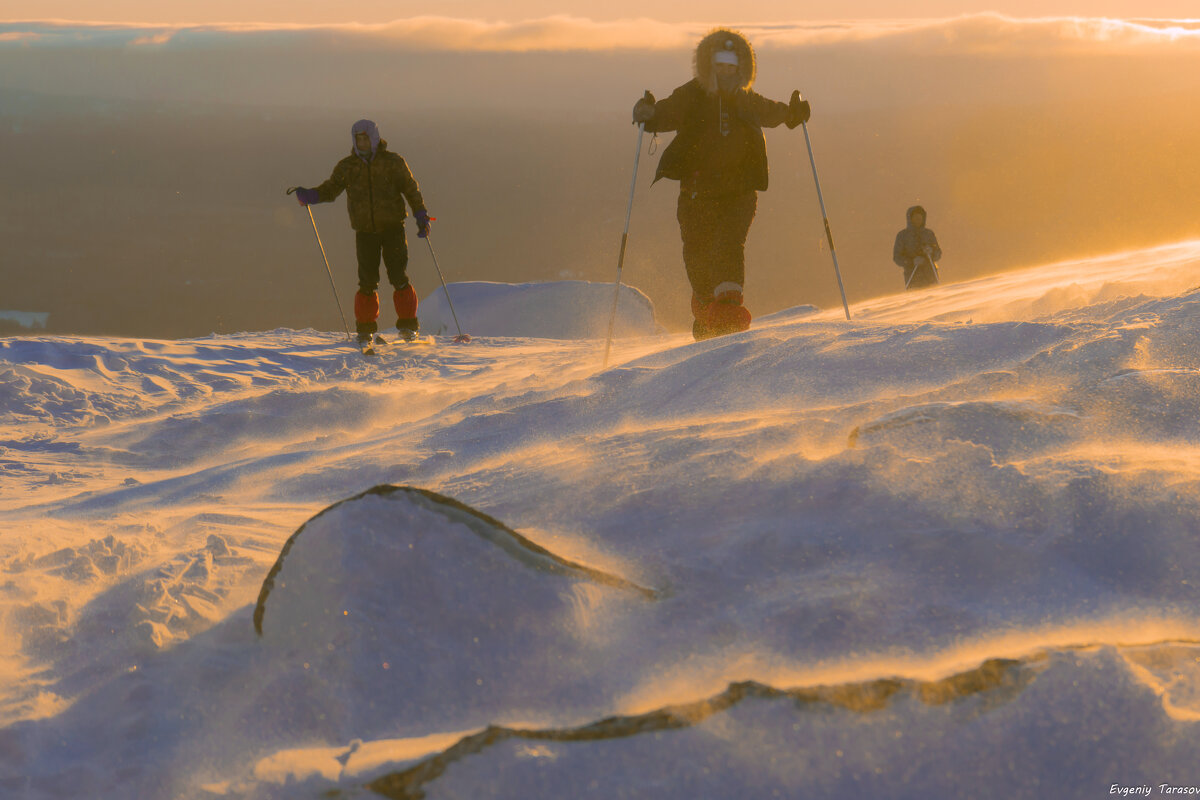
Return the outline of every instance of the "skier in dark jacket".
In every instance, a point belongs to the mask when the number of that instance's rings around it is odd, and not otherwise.
[[[937,238],[933,231],[925,226],[926,212],[922,206],[917,205],[909,208],[906,213],[907,226],[896,235],[893,253],[894,264],[904,269],[905,290],[915,289],[935,285],[940,281],[935,263],[942,258],[942,252],[938,244]]]
[[[376,332],[380,306],[377,292],[381,255],[393,290],[393,303],[397,316],[396,327],[404,338],[412,338],[419,329],[417,314],[418,298],[406,275],[408,249],[404,228],[406,214],[405,199],[412,208],[420,238],[427,236],[431,222],[418,185],[404,159],[387,149],[387,141],[380,138],[376,123],[363,118],[352,125],[352,153],[336,164],[330,178],[315,188],[298,188],[295,193],[301,205],[331,202],[346,190],[349,219],[356,234],[356,251],[358,266],[358,287],[354,303],[357,334],[360,341],[370,340]]]
[[[694,56],[694,78],[657,103],[649,93],[634,106],[633,119],[651,132],[674,131],[678,133],[662,154],[654,181],[666,177],[680,182],[677,216],[680,226],[685,267],[692,290],[693,334],[697,340],[742,330],[750,327],[751,315],[743,305],[744,245],[757,208],[757,192],[768,189],[768,170],[763,128],[785,124],[792,129],[809,120],[810,105],[794,90],[789,104],[770,100],[750,90],[756,76],[756,59],[751,45],[740,33],[718,28],[701,39]]]

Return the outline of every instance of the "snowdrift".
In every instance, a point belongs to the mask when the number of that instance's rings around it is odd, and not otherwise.
[[[352,796],[898,797],[1102,796],[1133,786],[1196,788],[1200,752],[1200,548],[1200,313],[1200,241],[1057,264],[857,305],[851,323],[838,310],[793,309],[759,320],[751,331],[696,343],[686,335],[619,338],[604,370],[597,339],[483,336],[467,345],[397,346],[366,360],[336,332],[278,331],[169,342],[41,337],[0,339],[0,608],[8,648],[0,665],[0,794],[37,800],[88,797],[306,798]]]
[[[607,337],[616,289],[614,284],[571,280],[517,284],[478,281],[447,284],[454,313],[445,299],[447,294],[440,288],[421,300],[419,308],[422,332],[437,335],[453,335],[458,333],[458,324],[469,335],[527,338],[565,339],[601,339]],[[614,337],[646,336],[661,333],[651,300],[636,288],[621,284],[613,330]]]
[[[610,573],[559,557],[496,520],[448,497],[412,487],[378,486],[320,512],[290,538],[264,581],[252,619],[271,656],[279,665],[303,663],[305,680],[324,685],[322,710],[308,703],[305,713],[343,722],[335,737],[347,739],[413,725],[436,707],[436,715],[448,721],[464,716],[477,723],[518,710],[544,717],[567,704],[564,695],[603,653],[594,632],[607,618],[624,616],[623,606],[652,601],[657,593]]]

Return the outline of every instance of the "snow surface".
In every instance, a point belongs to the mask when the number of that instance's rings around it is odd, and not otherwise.
[[[648,336],[663,332],[655,319],[653,304],[647,296],[635,288],[622,284],[614,316],[614,302],[618,297],[613,284],[571,280],[517,284],[477,281],[452,283],[422,299],[419,308],[422,332],[437,335],[456,335],[460,326],[471,335],[559,339],[603,338],[607,336],[611,318],[614,337]]]
[[[336,333],[282,330],[172,341],[61,337],[0,337],[0,797],[24,798],[617,797],[1094,797],[1135,786],[1200,787],[1200,430],[1200,240],[1041,267],[855,305],[850,323],[839,309],[797,308],[757,320],[753,331],[698,343],[682,334],[619,338],[602,370],[603,341],[560,330],[525,339],[496,328],[466,344],[400,345],[365,360]],[[495,322],[544,312],[543,289],[500,287],[506,306]],[[463,320],[484,318],[488,301],[463,301]]]

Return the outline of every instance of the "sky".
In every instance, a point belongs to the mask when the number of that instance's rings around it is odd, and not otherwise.
[[[0,173],[15,190],[0,196],[0,293],[9,309],[48,312],[55,331],[170,336],[291,327],[340,327],[308,219],[284,189],[321,182],[344,152],[349,123],[371,117],[414,170],[437,224],[438,254],[450,280],[532,281],[571,278],[611,282],[630,186],[634,139],[628,110],[647,88],[661,97],[691,77],[691,50],[709,24],[561,18],[491,24],[464,16],[477,7],[438,5],[438,13],[462,15],[359,26],[325,24],[298,31],[283,23],[189,27],[177,23],[0,23]],[[981,14],[914,21],[757,23],[742,26],[759,52],[758,92],[782,100],[797,88],[814,104],[809,133],[850,302],[893,290],[891,247],[908,205],[923,203],[943,246],[945,273],[956,281],[1049,260],[1200,237],[1200,155],[1194,146],[1200,133],[1200,24],[1139,24],[1095,18],[1027,19]],[[766,132],[771,174],[747,246],[746,301],[756,316],[801,304],[840,305],[804,137],[783,127]],[[649,295],[668,328],[690,326],[689,296],[681,261],[673,186],[652,178],[666,137],[643,148],[624,279]],[[314,210],[344,300],[352,293],[352,238],[342,199]],[[409,275],[422,298],[438,287],[426,252],[413,251]],[[68,141],[49,161],[27,158],[33,148]],[[135,8],[98,3],[112,16],[133,17]],[[38,14],[73,12],[38,3]]]
[[[168,4],[155,0],[36,0],[0,0],[0,19],[60,19],[118,22],[194,23],[253,22],[320,24],[348,22],[377,23],[402,18],[435,14],[445,16],[513,21],[562,14],[605,20],[649,17],[668,22],[707,21],[731,21],[753,23],[807,19],[859,19],[939,17],[990,11],[1016,16],[1078,15],[1128,17],[1185,18],[1197,16],[1196,3],[1185,0],[1001,0],[921,0],[901,4],[890,0],[846,0],[837,4],[814,0],[762,0],[750,3],[732,3],[722,0],[648,4],[642,0],[612,0],[602,3],[561,0],[444,0],[435,4],[410,0],[359,0],[353,3],[329,3],[324,0],[259,0],[250,3],[237,0],[176,0]]]

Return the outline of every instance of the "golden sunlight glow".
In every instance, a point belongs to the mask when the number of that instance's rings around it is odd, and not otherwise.
[[[380,22],[195,22],[155,23],[52,20],[0,23],[0,41],[17,41],[28,38],[85,40],[94,36],[127,33],[134,45],[165,45],[181,32],[232,35],[267,34],[278,32],[367,37],[417,50],[499,52],[687,49],[715,23],[702,21],[669,22],[638,16],[608,20],[559,13],[513,21],[422,14]],[[923,19],[892,18],[816,20],[793,17],[769,24],[744,23],[737,26],[761,48],[786,49],[861,43],[931,54],[964,53],[989,56],[1137,52],[1172,47],[1193,51],[1200,48],[1200,22],[1129,20],[1095,17],[1054,17],[1018,18],[990,12]]]

